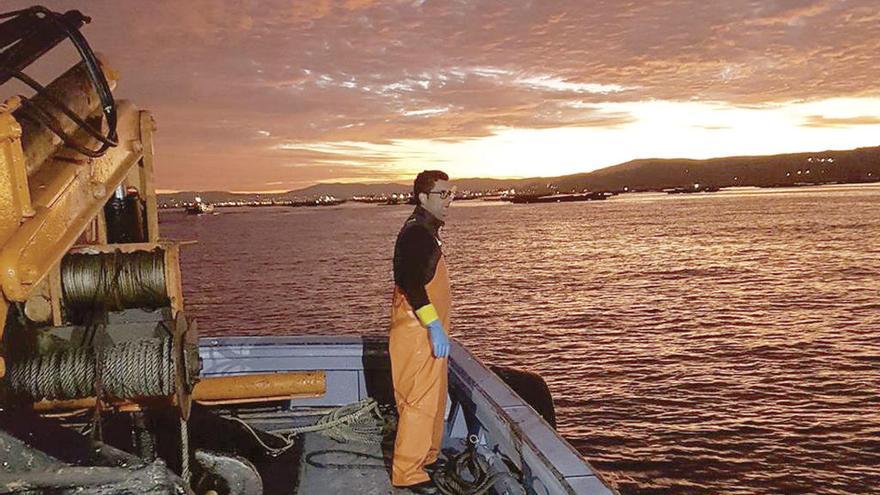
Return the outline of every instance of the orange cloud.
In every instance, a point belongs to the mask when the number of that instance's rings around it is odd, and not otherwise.
[[[167,188],[204,181],[217,188],[290,180],[289,160],[317,167],[340,163],[339,157],[279,151],[278,144],[350,142],[385,144],[408,140],[459,142],[490,137],[505,129],[623,129],[636,121],[631,113],[602,111],[609,104],[660,101],[705,101],[755,107],[849,96],[880,95],[880,27],[875,0],[742,2],[719,0],[669,0],[570,2],[462,2],[375,0],[213,0],[129,2],[92,0],[79,7],[94,20],[83,32],[122,74],[117,95],[154,110],[160,127],[157,146],[164,159],[159,180]],[[875,123],[870,116],[841,120],[818,115],[805,120],[804,127],[837,129]],[[381,173],[381,160],[366,155],[361,163],[363,171]],[[45,0],[48,7],[59,10],[71,9],[69,0]],[[4,0],[9,10],[30,5],[30,0]],[[309,178],[332,177],[308,168]],[[716,121],[698,127],[723,131]]]
[[[771,14],[765,17],[759,17],[746,21],[746,24],[760,26],[771,26],[781,24],[792,26],[802,22],[806,19],[818,16],[830,10],[835,3],[839,3],[832,0],[824,0],[810,4],[797,6],[779,11]]]
[[[827,117],[820,115],[812,115],[807,117],[805,121],[802,125],[806,127],[823,127],[834,128],[855,126],[868,125],[880,125],[880,117],[874,116],[863,116],[840,118]]]

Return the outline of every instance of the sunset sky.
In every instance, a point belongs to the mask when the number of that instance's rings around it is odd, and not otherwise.
[[[130,0],[46,1],[41,3],[57,11],[76,8],[94,19],[83,31],[91,43],[122,75],[116,94],[154,112],[157,122],[157,184],[162,189],[289,190],[320,182],[407,181],[419,169],[442,168],[456,178],[548,176],[587,171],[637,158],[660,157],[696,158],[880,146],[880,9],[876,0],[761,0],[507,1],[240,0],[134,1]],[[32,2],[2,0],[3,11],[29,6]],[[74,51],[68,47],[53,55],[73,61]]]

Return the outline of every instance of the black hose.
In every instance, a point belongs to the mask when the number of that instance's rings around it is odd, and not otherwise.
[[[508,472],[499,471],[490,475],[488,462],[477,452],[474,438],[469,438],[467,449],[445,461],[438,460],[438,464],[432,475],[432,480],[440,492],[444,495],[483,495],[489,492],[498,481],[506,478],[521,485],[520,477]],[[515,468],[510,459],[502,455],[505,464],[512,472]]]
[[[61,138],[65,145],[88,157],[97,158],[103,155],[102,150],[92,150],[78,143],[68,134],[62,129],[58,121],[46,110],[39,105],[30,100],[22,100],[27,104],[23,107],[27,116],[44,126]],[[89,130],[92,126],[87,126]],[[91,130],[87,131],[91,134]]]
[[[23,72],[6,68],[0,68],[0,74],[5,73],[19,80],[32,88],[50,103],[57,109],[66,115],[69,119],[88,132],[89,135],[109,146],[117,146],[119,142],[110,139],[104,136],[97,130],[74,112],[62,102],[53,95],[45,90],[47,88]],[[22,97],[25,102],[32,105],[39,106],[31,100]]]
[[[55,119],[47,118],[48,112],[31,101],[30,115],[57,135],[68,145],[85,155],[91,157],[100,157],[111,147],[117,146],[117,111],[115,101],[106,78],[93,51],[78,29],[73,29],[61,20],[60,15],[42,6],[36,6],[31,8],[0,14],[0,19],[28,14],[47,19],[58,27],[70,40],[80,54],[89,77],[101,103],[101,110],[107,122],[108,130],[106,136],[102,135],[75,115],[69,108],[58,100],[47,94],[47,100],[60,109],[67,116],[101,142],[101,146],[95,151],[74,143],[72,138],[51,121]],[[10,74],[39,92],[45,88],[37,82],[19,71],[8,68],[0,68],[0,71]]]
[[[305,460],[308,464],[321,469],[379,469],[386,470],[385,458],[378,456],[361,452],[339,449],[327,449],[312,452],[306,455]],[[315,459],[321,456],[332,455],[345,455],[366,460],[379,461],[372,463],[349,463],[321,462]]]

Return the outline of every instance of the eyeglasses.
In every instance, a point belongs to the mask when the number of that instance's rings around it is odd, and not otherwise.
[[[456,191],[455,187],[452,188],[448,190],[435,191],[431,191],[427,192],[428,195],[435,194],[436,194],[440,195],[441,199],[446,199],[454,195]]]

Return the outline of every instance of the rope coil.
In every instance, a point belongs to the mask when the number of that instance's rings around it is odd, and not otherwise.
[[[60,351],[9,362],[8,383],[13,392],[37,400],[46,399],[50,400],[73,399],[97,396],[96,377],[101,376],[101,395],[121,399],[141,397],[169,396],[175,392],[175,372],[172,340],[152,338],[122,343],[102,349],[98,360],[95,348],[78,348]]]
[[[367,443],[381,443],[382,435],[386,428],[386,422],[375,399],[370,398],[361,401],[336,408],[321,416],[315,424],[299,427],[276,430],[265,433],[284,442],[281,447],[271,447],[263,441],[252,426],[244,420],[235,416],[222,416],[227,419],[241,424],[264,449],[268,455],[276,457],[286,452],[295,445],[295,438],[303,433],[316,432],[342,443],[348,442]]]
[[[130,253],[119,252],[92,254],[70,254],[64,257],[61,268],[62,286],[65,308],[74,312],[103,311],[118,311],[131,308],[150,307],[155,308],[169,305],[170,301],[166,287],[164,259],[164,251],[156,249],[152,251],[138,251]]]

